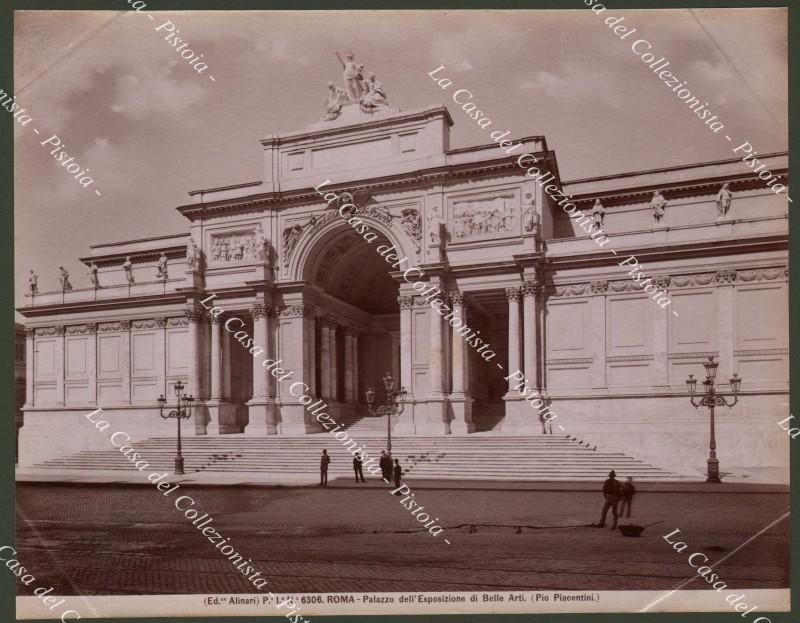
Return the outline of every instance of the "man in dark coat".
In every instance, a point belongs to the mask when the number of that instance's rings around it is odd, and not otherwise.
[[[393,473],[395,489],[399,489],[401,487],[401,483],[402,469],[399,463],[399,459],[394,459]]]
[[[616,475],[614,469],[609,473],[609,477],[605,481],[602,489],[605,501],[602,511],[601,521],[598,527],[605,527],[606,518],[609,509],[612,510],[613,519],[612,530],[616,530],[618,518],[618,506],[621,494],[620,483],[615,479]]]
[[[325,449],[323,449],[321,458],[320,463],[320,476],[321,480],[319,486],[327,487],[328,481],[328,467],[331,461],[330,457]]]
[[[353,465],[355,476],[356,483],[358,483],[360,478],[360,482],[365,482],[363,471],[363,462],[361,457],[359,454],[355,454],[353,460]]]
[[[381,451],[381,456],[379,460],[379,465],[382,472],[382,476],[385,481],[391,481],[392,475],[392,462],[390,457],[386,451]]]
[[[619,512],[620,516],[626,516],[627,518],[631,518],[632,499],[636,491],[632,477],[628,476],[625,481],[626,482],[621,483],[621,500],[622,504]]]

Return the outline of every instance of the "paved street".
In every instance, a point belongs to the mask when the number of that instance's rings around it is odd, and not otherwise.
[[[585,491],[515,491],[418,489],[415,498],[446,530],[434,538],[383,487],[345,488],[233,488],[184,485],[178,491],[197,500],[196,508],[214,518],[214,526],[269,579],[273,592],[313,592],[596,589],[671,589],[694,573],[687,563],[689,553],[703,551],[713,563],[787,511],[787,493],[644,492],[636,496],[633,519],[640,525],[664,519],[664,523],[647,529],[641,538],[625,538],[618,532],[588,526],[599,517],[601,494]],[[174,506],[175,493],[169,499],[149,486],[22,484],[18,485],[17,544],[18,556],[43,584],[54,584],[62,594],[143,594],[252,592],[252,586]],[[714,569],[733,588],[779,588],[788,586],[788,521],[783,521]],[[680,555],[660,537],[678,528],[689,548]],[[710,588],[704,581],[694,581],[686,589]],[[20,594],[29,594],[29,588],[19,584]],[[524,526],[519,534],[512,526]]]

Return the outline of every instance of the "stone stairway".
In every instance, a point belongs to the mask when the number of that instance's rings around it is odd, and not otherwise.
[[[618,477],[632,476],[637,481],[672,481],[680,478],[677,474],[649,465],[626,455],[592,449],[567,436],[504,437],[492,435],[475,434],[463,437],[393,437],[393,457],[399,459],[409,479],[422,478],[452,480],[547,481],[604,480],[611,469],[616,470]],[[283,474],[318,477],[319,457],[323,448],[332,456],[329,477],[352,477],[352,455],[328,433],[297,437],[278,437],[256,438],[233,435],[185,438],[183,444],[186,472],[246,472],[256,477],[260,474],[274,478]],[[67,472],[73,470],[134,470],[133,466],[117,449],[103,451],[86,451],[37,464],[34,469]],[[175,440],[171,438],[150,438],[134,443],[136,450],[150,465],[146,471],[164,470],[171,472],[175,453]],[[359,439],[369,455],[378,455],[386,440],[379,437]]]

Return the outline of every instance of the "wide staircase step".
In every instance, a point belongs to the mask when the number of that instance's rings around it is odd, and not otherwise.
[[[520,481],[551,481],[604,480],[612,468],[620,478],[630,476],[637,480],[656,481],[679,480],[680,476],[621,453],[607,452],[588,446],[569,436],[544,435],[525,437],[506,437],[482,435],[459,437],[392,437],[392,456],[399,459],[408,478]],[[255,438],[238,435],[184,438],[182,446],[186,472],[244,472],[274,476],[284,474],[316,476],[319,469],[319,457],[324,447],[332,459],[328,472],[332,477],[343,475],[352,476],[352,454],[328,433],[300,437],[275,437]],[[34,469],[57,470],[132,470],[136,468],[117,449],[85,451],[34,465]],[[135,442],[136,451],[149,463],[148,470],[171,470],[175,453],[175,439],[157,437]],[[369,456],[379,456],[385,442],[383,438],[360,439],[350,431]]]

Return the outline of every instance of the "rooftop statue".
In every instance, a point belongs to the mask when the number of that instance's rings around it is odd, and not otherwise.
[[[322,117],[322,121],[331,121],[336,119],[341,115],[343,104],[358,103],[362,112],[371,114],[380,108],[389,105],[383,85],[376,77],[374,72],[366,72],[364,64],[356,63],[352,52],[347,54],[344,61],[337,51],[337,57],[343,69],[343,88],[335,85],[332,81],[327,84],[328,92],[323,102],[325,111]]]

